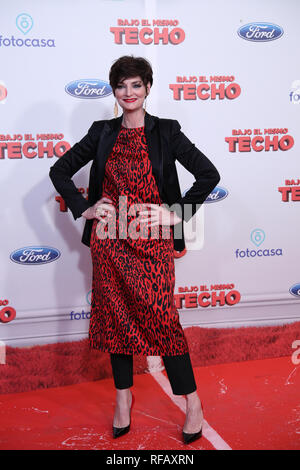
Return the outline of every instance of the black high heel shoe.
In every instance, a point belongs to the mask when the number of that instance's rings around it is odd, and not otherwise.
[[[189,444],[202,437],[202,434],[203,422],[202,425],[199,431],[195,433],[184,433],[186,432],[182,431],[183,440],[184,444]],[[203,413],[203,406],[201,401],[201,405],[202,411]]]
[[[189,444],[193,442],[197,439],[201,437],[202,437],[202,426],[199,432],[193,433],[188,433],[182,432],[183,436],[184,445],[185,444]]]
[[[132,393],[132,399],[130,411],[130,422],[128,426],[119,428],[114,426],[113,427],[113,438],[116,438],[121,436],[125,434],[130,431],[131,417],[131,411],[133,407],[134,401],[134,396]]]

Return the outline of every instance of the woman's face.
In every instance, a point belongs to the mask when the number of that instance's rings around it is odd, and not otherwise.
[[[149,82],[146,88],[140,76],[130,77],[132,78],[125,79],[118,83],[117,87],[115,90],[115,96],[118,103],[123,109],[123,111],[131,112],[139,109],[143,107],[145,96],[149,94],[150,88],[150,84]]]

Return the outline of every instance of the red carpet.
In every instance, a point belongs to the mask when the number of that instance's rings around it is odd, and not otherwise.
[[[87,340],[73,342],[53,344],[28,348],[17,348],[7,347],[6,358],[6,365],[0,365],[0,393],[14,393],[86,382],[112,377],[109,354],[89,349]],[[293,341],[300,338],[300,321],[282,326],[219,329],[215,328],[211,329],[196,327],[185,328],[185,333],[188,341],[193,367],[276,357],[290,356],[293,351],[291,347]],[[140,374],[147,371],[146,356],[134,356],[134,374]]]
[[[199,395],[204,405],[205,424],[203,437],[189,446],[184,446],[181,441],[181,432],[185,417],[183,412],[173,401],[171,396],[164,392],[160,385],[151,374],[139,374],[134,377],[133,393],[136,399],[132,414],[132,425],[129,433],[117,439],[112,438],[112,424],[115,395],[113,380],[107,379],[58,388],[52,388],[16,394],[8,394],[0,396],[0,449],[17,450],[22,449],[101,450],[134,449],[141,450],[146,449],[209,450],[222,447],[222,442],[234,450],[250,449],[289,450],[300,450],[300,408],[299,399],[300,377],[300,366],[293,365],[289,356],[280,358],[196,367],[195,374]],[[164,370],[162,376],[167,377]]]

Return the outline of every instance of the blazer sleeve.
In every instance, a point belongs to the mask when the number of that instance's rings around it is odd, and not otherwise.
[[[49,176],[55,188],[65,201],[67,206],[72,212],[74,219],[78,219],[86,209],[90,207],[90,204],[78,190],[71,178],[79,170],[95,157],[97,150],[97,146],[100,133],[96,122],[95,121],[89,129],[87,134],[77,143],[72,147],[61,157],[60,157],[50,169]]]
[[[191,188],[186,192],[185,196],[175,201],[175,205],[174,210],[182,219],[188,222],[215,187],[221,179],[218,171],[211,161],[187,138],[181,130],[181,127],[177,120],[172,120],[171,145],[173,158],[178,160],[188,171],[194,175],[195,180]]]

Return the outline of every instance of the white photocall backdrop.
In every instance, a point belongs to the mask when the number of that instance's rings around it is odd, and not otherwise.
[[[175,296],[182,326],[224,327],[277,324],[300,320],[299,224],[300,182],[299,152],[300,74],[298,57],[300,5],[298,1],[255,0],[240,2],[234,0],[188,1],[121,0],[51,1],[17,0],[3,6],[0,21],[0,154],[2,206],[0,317],[0,340],[9,345],[18,346],[75,340],[88,337],[92,269],[89,249],[80,242],[84,220],[74,218],[64,207],[48,176],[50,166],[71,146],[86,134],[93,121],[113,118],[114,97],[108,84],[108,73],[113,61],[122,55],[131,54],[148,58],[154,69],[154,82],[147,103],[147,111],[152,114],[178,120],[184,133],[218,168],[222,180],[195,216],[199,224],[196,244],[187,243],[187,253],[175,261],[176,277]],[[194,178],[177,162],[182,194],[192,185]],[[74,176],[74,183],[86,194],[89,165]]]

